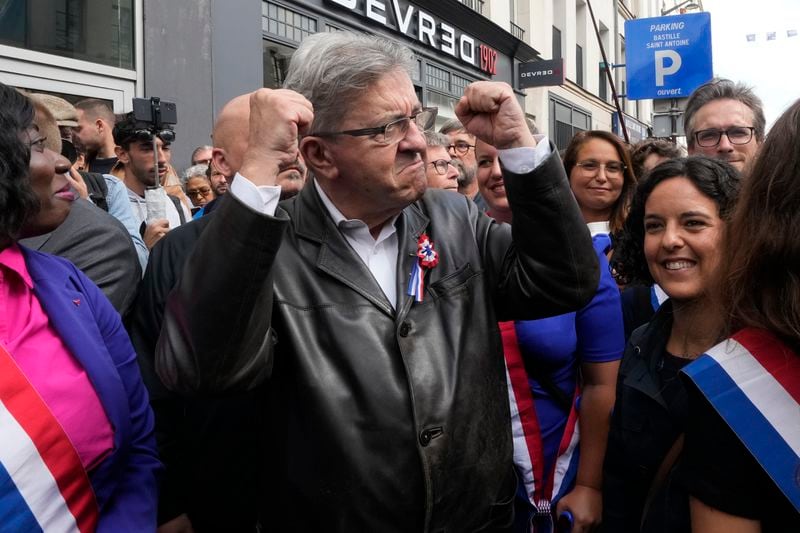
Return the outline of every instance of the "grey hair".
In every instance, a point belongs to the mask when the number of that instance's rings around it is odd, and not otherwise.
[[[209,145],[201,145],[194,149],[194,150],[191,155],[191,160],[193,161],[195,160],[198,153],[205,150],[213,150],[213,147]]]
[[[766,122],[761,99],[755,94],[752,88],[741,83],[736,83],[728,79],[720,78],[715,78],[695,89],[688,99],[684,113],[685,132],[688,146],[693,148],[695,141],[695,135],[694,116],[703,106],[715,100],[728,99],[739,101],[753,111],[755,134],[757,142],[763,142],[765,136]]]
[[[384,76],[398,69],[411,76],[415,60],[410,49],[398,42],[375,36],[341,31],[329,33],[322,32],[306,37],[300,46],[293,54],[284,84],[284,88],[293,90],[305,96],[314,106],[314,117],[311,132],[336,131],[345,116],[349,105]]]
[[[426,141],[426,145],[429,147],[442,147],[447,148],[450,144],[450,139],[446,135],[432,131],[425,131],[424,134]]]
[[[207,174],[209,165],[205,164],[199,164],[188,167],[182,174],[181,180],[181,184],[185,187],[187,183],[191,178],[198,177],[202,177],[208,180],[208,174]]]
[[[439,133],[444,134],[457,133],[466,132],[466,131],[463,125],[458,119],[453,118],[448,120],[439,128]]]

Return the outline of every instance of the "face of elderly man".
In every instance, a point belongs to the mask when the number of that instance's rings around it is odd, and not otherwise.
[[[329,153],[330,166],[314,168],[315,173],[323,177],[334,196],[334,201],[337,206],[347,207],[353,213],[366,207],[369,213],[357,213],[371,226],[379,219],[383,222],[420,197],[425,191],[427,182],[423,158],[426,148],[425,137],[412,119],[404,136],[397,141],[389,144],[382,144],[373,136],[359,136],[339,135],[325,138],[324,144]],[[395,69],[382,77],[350,105],[344,119],[339,125],[338,130],[343,131],[382,126],[393,121],[416,114],[421,108],[409,76],[403,71]],[[347,216],[351,216],[345,208],[341,210]]]

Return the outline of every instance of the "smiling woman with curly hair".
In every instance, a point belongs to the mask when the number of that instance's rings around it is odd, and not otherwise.
[[[604,466],[603,487],[603,527],[616,533],[641,532],[676,533],[689,531],[689,500],[685,490],[673,482],[672,467],[680,449],[687,416],[687,392],[678,376],[679,371],[719,340],[719,317],[713,313],[713,282],[721,265],[720,256],[731,211],[735,203],[740,180],[738,172],[730,165],[705,157],[691,157],[670,160],[655,167],[637,189],[623,230],[616,240],[612,265],[616,275],[626,283],[659,284],[669,297],[648,323],[633,332],[626,347],[620,368]]]
[[[68,261],[22,247],[16,240],[50,231],[64,221],[76,196],[65,176],[70,164],[60,153],[60,141],[47,138],[45,132],[53,131],[53,117],[35,109],[27,97],[0,83],[0,301],[0,332],[0,499],[2,503],[2,529],[21,531],[151,531],[155,529],[156,473],[160,467],[155,451],[152,416],[131,344],[117,314],[97,287]]]

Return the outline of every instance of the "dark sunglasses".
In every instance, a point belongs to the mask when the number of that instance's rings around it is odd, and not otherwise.
[[[152,142],[153,138],[153,132],[144,129],[142,130],[135,130],[130,138],[135,141],[140,142]],[[173,130],[165,129],[154,133],[161,139],[163,143],[172,143],[175,139],[175,133]]]

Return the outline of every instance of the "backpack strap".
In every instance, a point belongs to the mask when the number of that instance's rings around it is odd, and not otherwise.
[[[185,224],[186,222],[185,214],[180,200],[178,197],[167,194],[168,197],[172,202],[174,204],[179,216],[181,224]]]
[[[107,200],[108,192],[108,187],[102,174],[90,172],[80,172],[81,175],[87,187],[90,200],[98,207],[108,212],[109,208]]]
[[[675,464],[683,449],[685,434],[681,433],[670,448],[661,463],[653,479],[648,492],[643,509],[640,526],[643,527],[651,507],[656,496],[664,484],[670,472]]]

